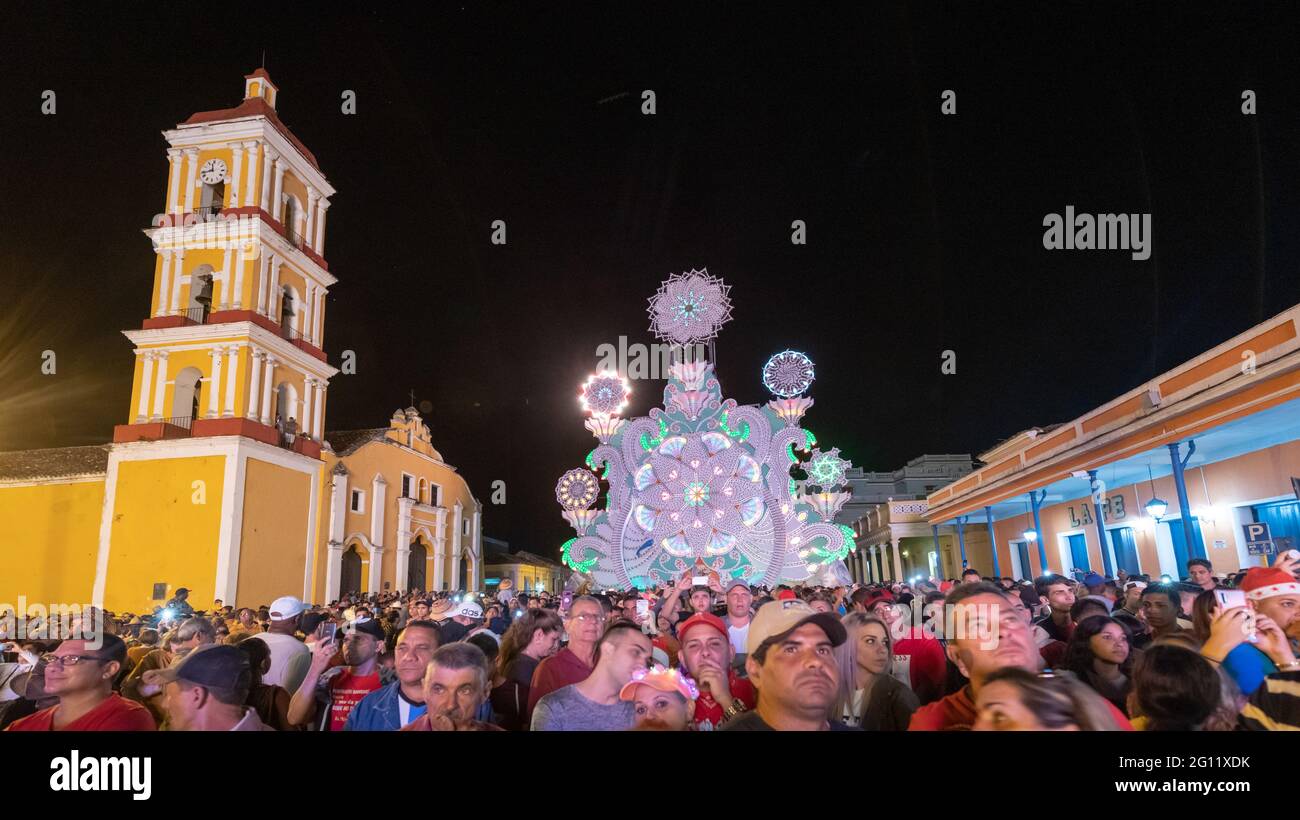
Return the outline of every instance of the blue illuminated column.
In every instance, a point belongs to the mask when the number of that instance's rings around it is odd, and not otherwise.
[[[994,532],[994,521],[992,511],[990,506],[985,506],[986,520],[992,553],[993,573],[993,577],[1000,577],[1000,572],[996,538]]]
[[[1168,445],[1170,453],[1185,541],[1193,558],[1207,558],[1206,553],[1199,534],[1193,524],[1184,478],[1184,468],[1196,450],[1195,440],[1188,440],[1188,452],[1186,458],[1180,458],[1179,451],[1181,442],[1176,442]],[[1180,568],[1180,572],[1186,569]]]
[[[964,527],[967,520],[967,516],[962,516],[955,519],[959,541],[959,545],[962,569],[965,570],[968,565],[964,541]]]
[[[1094,515],[1104,567],[1104,573],[1106,577],[1114,577],[1114,566],[1112,558],[1112,548],[1109,544],[1104,524],[1102,507],[1099,498],[1099,484],[1096,470],[1087,471],[1090,483],[1090,489],[1094,511]]]
[[[1040,520],[1040,506],[1046,495],[1046,489],[1036,492],[1032,491],[1028,494],[1031,502],[1034,525],[1034,529],[1037,535],[1037,543],[1041,570],[1041,574],[1046,574],[1048,570],[1048,565],[1045,551],[1044,536]]]

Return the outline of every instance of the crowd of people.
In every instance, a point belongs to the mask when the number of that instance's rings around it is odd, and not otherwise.
[[[784,584],[770,589],[741,580],[673,583],[646,590],[543,593],[415,592],[354,595],[326,606],[311,606],[289,595],[257,608],[224,606],[223,601],[197,611],[185,590],[147,616],[86,610],[72,623],[1,613],[0,725],[4,730],[469,731],[655,730],[659,731],[1220,730],[1300,730],[1300,559],[1285,554],[1273,564],[1219,579],[1205,559],[1191,560],[1186,579],[1046,575],[1027,582],[965,571],[960,579],[826,587]]]

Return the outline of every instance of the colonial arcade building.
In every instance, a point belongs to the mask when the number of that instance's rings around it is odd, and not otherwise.
[[[929,494],[920,513],[927,525],[957,530],[960,560],[984,574],[1030,578],[1049,571],[1064,574],[1091,572],[1113,577],[1118,570],[1179,579],[1186,576],[1188,559],[1208,558],[1219,575],[1271,561],[1276,552],[1300,545],[1300,304],[1066,423],[1023,431],[980,455],[982,468]]]
[[[165,133],[168,164],[164,210],[147,231],[155,253],[152,291],[139,327],[123,331],[135,348],[132,395],[110,445],[0,453],[0,518],[9,534],[0,548],[0,601],[93,603],[115,611],[143,612],[184,585],[199,608],[218,598],[229,604],[256,605],[290,593],[318,603],[336,599],[342,592],[418,588],[477,588],[481,579],[480,506],[462,479],[432,447],[428,430],[414,409],[396,412],[387,428],[326,434],[325,414],[330,382],[337,373],[324,352],[326,295],[336,282],[325,257],[326,217],[333,190],[311,153],[277,117],[277,88],[261,68],[244,78],[242,101],[234,108],[201,112]]]

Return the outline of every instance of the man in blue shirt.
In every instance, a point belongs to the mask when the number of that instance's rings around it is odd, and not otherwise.
[[[427,620],[410,621],[398,637],[394,657],[395,681],[365,696],[351,711],[344,727],[344,731],[396,731],[411,723],[425,713],[423,677],[430,660],[440,644],[438,624]]]

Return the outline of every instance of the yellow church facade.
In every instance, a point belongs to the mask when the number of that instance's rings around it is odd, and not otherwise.
[[[228,604],[257,605],[288,593],[325,603],[348,591],[471,586],[481,580],[480,507],[465,483],[433,448],[423,422],[413,409],[395,414],[388,428],[326,435],[324,425],[329,382],[338,373],[322,351],[326,297],[333,283],[324,254],[326,212],[334,192],[312,155],[277,117],[277,89],[263,69],[245,77],[243,101],[235,108],[202,112],[164,133],[169,161],[165,208],[147,231],[156,257],[149,309],[139,328],[123,331],[134,346],[134,380],[124,423],[114,429],[112,445],[0,453],[0,520],[7,536],[0,548],[0,603],[93,603],[114,611],[146,612],[183,586],[198,607],[218,598]]]

